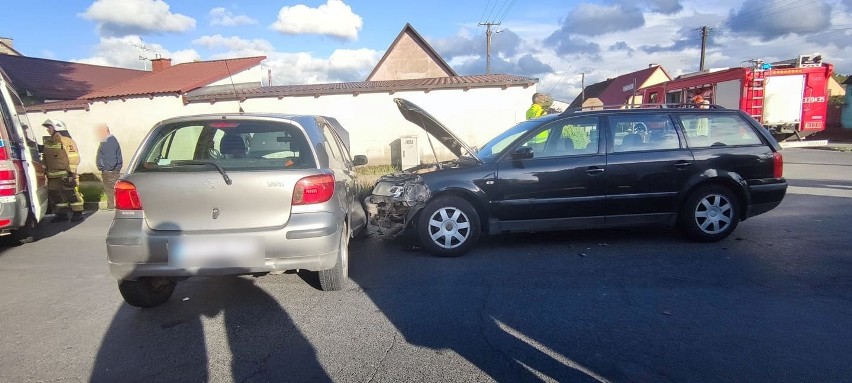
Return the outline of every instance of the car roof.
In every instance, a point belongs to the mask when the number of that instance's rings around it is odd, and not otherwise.
[[[564,117],[569,116],[612,114],[631,114],[654,113],[693,113],[697,112],[706,113],[724,113],[737,112],[739,109],[729,109],[716,105],[704,105],[707,107],[697,108],[690,104],[661,104],[657,105],[642,105],[634,107],[630,107],[623,105],[588,108],[579,108],[569,109],[559,114]]]
[[[223,119],[262,119],[266,120],[273,119],[291,121],[297,122],[304,127],[311,126],[315,126],[318,118],[329,120],[335,120],[328,116],[315,115],[283,114],[277,113],[216,113],[214,114],[202,114],[174,117],[162,121],[161,124],[167,124],[176,122],[180,122],[196,120]]]

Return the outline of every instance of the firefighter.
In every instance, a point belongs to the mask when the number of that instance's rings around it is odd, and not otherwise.
[[[710,131],[709,120],[706,118],[700,118],[696,120],[696,136],[702,136],[707,137],[710,135]],[[706,100],[700,94],[694,96],[692,100],[695,108],[705,109],[709,109],[710,102]]]
[[[546,115],[553,102],[553,100],[548,94],[535,92],[532,98],[533,103],[526,113],[526,119],[528,120],[537,118]],[[535,136],[529,143],[535,148],[543,148],[549,136],[549,128]]]
[[[83,200],[77,189],[77,167],[80,162],[79,152],[76,144],[71,137],[62,121],[47,119],[42,125],[48,129],[49,137],[45,138],[43,154],[43,160],[45,164],[48,181],[49,200],[56,215],[51,222],[55,223],[69,220],[68,211],[73,212],[70,218],[72,222],[81,221],[83,217]]]
[[[533,94],[532,101],[533,103],[526,113],[526,119],[528,120],[540,117],[547,114],[548,110],[552,105],[553,101],[552,97],[544,93],[537,93],[539,92]]]

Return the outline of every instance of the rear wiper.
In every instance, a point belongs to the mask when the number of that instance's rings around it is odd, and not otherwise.
[[[188,165],[211,166],[215,167],[222,176],[224,180],[227,185],[231,185],[232,181],[225,171],[221,166],[216,163],[212,161],[200,160],[177,160],[172,162],[173,165]]]

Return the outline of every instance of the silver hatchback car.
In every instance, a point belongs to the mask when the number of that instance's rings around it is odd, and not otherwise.
[[[140,307],[153,307],[166,302],[172,294],[177,281],[190,276],[264,274],[275,271],[302,269],[318,272],[322,290],[341,290],[348,279],[348,244],[351,237],[365,228],[366,215],[355,195],[354,166],[366,164],[366,156],[350,157],[347,133],[334,118],[315,116],[241,114],[221,114],[173,118],[157,124],[143,141],[130,163],[128,171],[115,186],[116,212],[106,240],[110,272],[117,279],[120,293],[128,304]]]

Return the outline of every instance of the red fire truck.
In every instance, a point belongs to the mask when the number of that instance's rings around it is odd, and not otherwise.
[[[820,55],[803,55],[796,59],[770,64],[754,59],[751,67],[745,67],[703,71],[679,76],[673,80],[641,89],[645,104],[688,103],[697,95],[713,104],[745,111],[779,137],[784,139],[794,136],[800,138],[825,130],[828,99],[827,82],[833,71],[833,64],[823,63]]]

